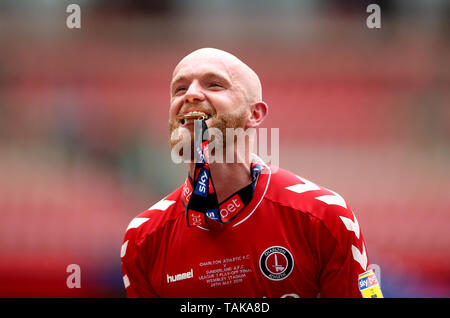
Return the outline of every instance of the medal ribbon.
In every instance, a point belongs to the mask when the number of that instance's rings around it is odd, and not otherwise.
[[[182,193],[182,202],[186,212],[187,226],[194,226],[205,225],[210,220],[222,223],[227,223],[234,219],[253,199],[255,189],[258,178],[263,168],[262,165],[252,161],[250,169],[252,182],[234,193],[219,204],[210,171],[209,161],[207,125],[204,120],[195,120],[194,131],[195,159],[194,180],[188,174]]]

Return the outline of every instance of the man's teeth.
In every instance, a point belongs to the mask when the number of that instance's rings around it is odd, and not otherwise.
[[[202,118],[190,118],[186,119],[183,119],[184,123],[182,124],[187,124],[194,123],[195,120],[200,119],[204,119]],[[203,118],[206,119],[208,118]]]
[[[195,121],[193,120],[202,119],[208,119],[209,117],[207,113],[197,111],[193,111],[186,114],[176,116],[179,117],[181,120],[182,125],[192,123]]]

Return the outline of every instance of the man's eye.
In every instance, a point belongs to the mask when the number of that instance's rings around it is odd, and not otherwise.
[[[212,88],[223,88],[223,85],[219,83],[215,82],[213,82],[209,84],[209,87]]]
[[[175,94],[182,92],[186,90],[186,87],[179,87],[175,89]]]

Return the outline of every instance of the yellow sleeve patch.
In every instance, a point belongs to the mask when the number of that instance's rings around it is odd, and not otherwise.
[[[359,275],[358,279],[358,283],[359,289],[362,294],[363,298],[383,298],[383,296],[378,282],[375,273],[371,270],[369,270]]]

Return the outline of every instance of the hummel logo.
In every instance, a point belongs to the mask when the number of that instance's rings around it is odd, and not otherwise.
[[[193,278],[193,270],[191,267],[191,270],[187,272],[179,274],[177,274],[172,276],[167,274],[167,283],[175,282],[181,280]]]

